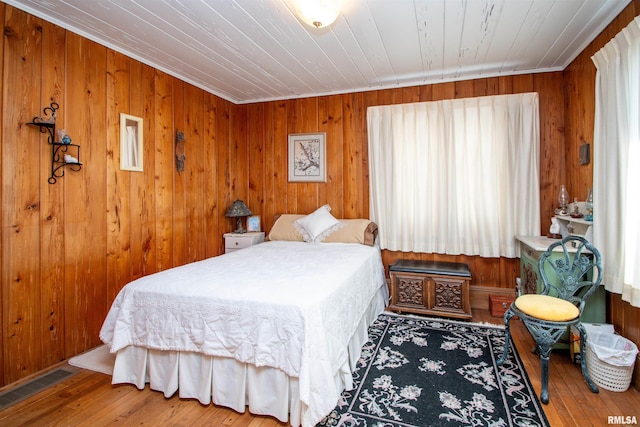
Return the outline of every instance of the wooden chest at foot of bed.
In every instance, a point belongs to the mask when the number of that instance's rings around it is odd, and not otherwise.
[[[468,265],[463,263],[412,260],[400,259],[389,267],[391,282],[390,288],[391,302],[389,309],[394,311],[457,318],[467,320],[471,319],[470,292],[471,273]]]

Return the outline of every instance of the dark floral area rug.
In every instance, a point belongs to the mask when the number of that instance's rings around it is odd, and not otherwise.
[[[369,330],[369,340],[365,345],[354,376],[354,390],[343,393],[337,406],[318,426],[365,426],[369,427],[432,426],[550,426],[514,347],[507,361],[501,367],[495,366],[504,346],[504,330],[500,328],[438,319],[382,314]]]

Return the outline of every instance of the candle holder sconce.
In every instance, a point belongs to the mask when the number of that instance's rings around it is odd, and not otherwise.
[[[59,129],[56,133],[56,112],[59,108],[59,104],[55,102],[51,102],[50,106],[43,109],[43,116],[35,116],[32,121],[26,124],[38,127],[41,133],[47,133],[47,142],[51,147],[51,173],[48,179],[49,184],[57,183],[57,179],[64,176],[65,167],[69,167],[74,171],[79,171],[83,165],[80,159],[80,146],[72,143],[71,139],[65,129]]]

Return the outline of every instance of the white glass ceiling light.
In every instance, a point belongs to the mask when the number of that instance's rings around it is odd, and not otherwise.
[[[343,0],[295,0],[294,5],[296,13],[301,20],[310,26],[317,28],[327,27],[333,23],[337,18],[341,11]]]

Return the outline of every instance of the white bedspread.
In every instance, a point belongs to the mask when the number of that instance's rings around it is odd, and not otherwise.
[[[378,289],[386,284],[379,248],[355,244],[328,243],[311,245],[302,242],[267,242],[238,251],[140,278],[124,287],[115,300],[102,327],[100,338],[115,352],[130,345],[160,350],[190,351],[215,356],[228,357],[258,366],[275,367],[299,379],[301,400],[308,406],[302,425],[314,425],[336,406],[341,390],[336,390],[334,376],[347,360],[347,343]]]

